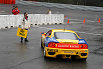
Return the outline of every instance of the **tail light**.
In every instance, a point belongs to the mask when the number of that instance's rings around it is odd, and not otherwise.
[[[50,42],[48,45],[48,47],[55,47],[56,45],[56,43]]]
[[[81,44],[80,47],[82,49],[88,49],[88,45],[86,44]]]

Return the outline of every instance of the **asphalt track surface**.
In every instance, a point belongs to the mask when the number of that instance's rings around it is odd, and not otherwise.
[[[17,28],[5,29],[1,29],[0,32],[0,69],[102,69],[103,67],[103,31],[103,23],[98,23],[98,18],[100,17],[102,18],[103,13],[101,12],[82,11],[78,10],[63,9],[55,8],[57,7],[52,7],[51,9],[53,14],[54,13],[60,14],[61,13],[66,14],[64,15],[68,17],[67,18],[65,18],[65,24],[55,25],[47,25],[37,26],[31,27],[28,34],[29,42],[25,43],[26,42],[20,43],[20,38],[16,36]],[[40,37],[41,39],[41,32],[46,32],[51,29],[64,29],[64,28],[69,30],[73,30],[80,34],[80,37],[85,39],[88,43],[89,47],[89,53],[88,58],[85,62],[83,61],[77,60],[73,60],[55,59],[51,58],[47,59],[44,59],[43,55],[43,51],[40,46],[41,46]],[[25,10],[32,14],[43,14],[47,12],[48,8],[46,7],[38,7],[30,5],[24,6],[26,5],[18,5],[20,10],[22,14]],[[0,11],[2,8],[2,12],[0,14],[11,14],[10,10],[12,9],[12,5],[0,5]],[[84,17],[86,19],[86,23],[84,25],[83,22]],[[68,18],[70,19],[70,23],[68,24],[67,25],[67,20]]]

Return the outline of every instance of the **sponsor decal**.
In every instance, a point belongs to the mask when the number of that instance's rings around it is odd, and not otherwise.
[[[62,48],[60,47],[65,48],[63,47],[68,48],[80,48],[80,45],[78,44],[58,44],[56,47]]]

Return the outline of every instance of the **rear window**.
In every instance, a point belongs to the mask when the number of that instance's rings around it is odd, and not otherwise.
[[[75,33],[69,32],[54,32],[54,37],[57,39],[66,39],[73,40],[77,40],[78,39]]]

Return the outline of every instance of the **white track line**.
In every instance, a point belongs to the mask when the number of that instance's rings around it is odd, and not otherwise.
[[[43,27],[38,27],[41,28],[49,29],[53,29],[55,28],[51,28]]]
[[[78,31],[74,31],[76,32],[86,34],[93,35],[97,35],[98,36],[102,35],[102,34],[90,33],[82,32]]]
[[[85,34],[92,35],[101,36],[102,34],[93,33],[89,33],[85,32],[75,31],[76,32]],[[51,28],[43,27],[38,27],[41,28],[49,29],[53,29],[55,28]]]

